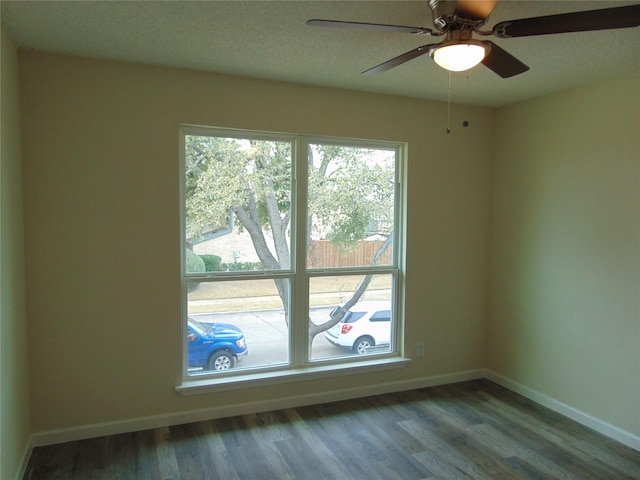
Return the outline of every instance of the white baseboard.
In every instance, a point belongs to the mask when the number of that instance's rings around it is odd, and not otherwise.
[[[23,454],[18,471],[16,475],[16,480],[22,480],[26,472],[28,464],[33,448],[32,437],[30,437],[27,443],[27,445]]]
[[[131,419],[35,433],[32,435],[29,450],[25,453],[24,468],[26,467],[31,449],[40,446],[162,427],[226,417],[336,401],[447,384],[483,378],[490,380],[533,401],[584,425],[640,452],[640,437],[594,417],[512,380],[489,370],[479,369],[449,374],[421,378],[409,381],[393,382],[365,387],[294,396],[270,400],[249,402],[236,405],[217,407]]]
[[[532,389],[490,370],[484,371],[484,377],[504,387],[529,399],[577,422],[609,437],[623,444],[636,450],[640,451],[640,437],[590,415],[544,394]]]
[[[482,378],[484,374],[483,370],[479,369],[449,374],[421,378],[409,381],[392,382],[364,387],[287,397],[263,401],[256,401],[233,405],[209,408],[169,414],[144,417],[112,422],[87,425],[71,428],[33,433],[32,438],[32,446],[36,447],[85,439],[131,432],[233,416],[336,401],[440,385]]]

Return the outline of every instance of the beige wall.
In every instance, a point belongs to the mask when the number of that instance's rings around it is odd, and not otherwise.
[[[0,102],[0,220],[0,424],[0,479],[14,478],[24,460],[30,433],[27,349],[27,327],[25,299],[22,186],[20,140],[18,53],[2,25],[0,48],[0,81],[1,85]]]
[[[494,169],[490,302],[488,338],[488,367],[496,372],[527,387],[635,435],[640,434],[640,172],[640,75],[633,75],[500,109],[497,118],[497,152]]]
[[[31,431],[36,433],[218,407],[299,395],[308,399],[332,390],[398,382],[408,384],[439,375],[487,367],[505,377],[636,435],[640,434],[640,280],[639,143],[640,110],[637,75],[499,109],[472,109],[471,127],[445,135],[446,105],[431,102],[29,52],[20,54],[21,132],[19,126],[16,51],[2,32],[2,351],[2,474],[16,471]],[[413,357],[415,341],[426,341],[426,355],[398,371],[186,397],[173,391],[180,379],[178,156],[178,126],[184,123],[409,142],[406,355]],[[29,371],[27,371],[20,175],[20,134],[23,139],[24,217],[29,317]]]
[[[334,390],[397,382],[416,382],[432,376],[481,368],[484,364],[483,339],[487,304],[489,189],[493,128],[493,110],[472,108],[471,127],[446,134],[446,105],[404,98],[300,86],[217,75],[28,52],[22,52],[20,66],[23,109],[25,208],[33,431],[40,432],[256,401],[319,394]],[[186,397],[173,391],[181,376],[180,326],[178,126],[183,123],[409,142],[406,337],[407,354],[412,357],[416,340],[426,341],[426,354],[402,370]]]

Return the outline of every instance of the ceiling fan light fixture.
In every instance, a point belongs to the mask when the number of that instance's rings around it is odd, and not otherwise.
[[[465,71],[479,64],[486,57],[488,47],[483,43],[476,41],[466,41],[462,42],[452,42],[444,43],[431,50],[430,55],[437,64],[443,68],[450,71]]]

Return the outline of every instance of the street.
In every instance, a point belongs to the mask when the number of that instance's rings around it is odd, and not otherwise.
[[[190,316],[203,323],[226,323],[234,325],[242,330],[245,336],[249,353],[248,357],[238,363],[237,367],[242,368],[264,366],[286,363],[288,359],[287,351],[288,347],[288,329],[284,319],[284,312],[281,308],[272,310],[264,310],[208,314],[194,314]],[[322,332],[315,337],[312,347],[312,359],[320,359],[353,354],[349,349],[337,347],[328,342]],[[315,323],[325,322],[333,306],[315,308],[311,309],[311,320]]]

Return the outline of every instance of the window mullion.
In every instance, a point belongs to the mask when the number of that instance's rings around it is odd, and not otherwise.
[[[297,241],[292,242],[292,258],[295,258],[294,273],[294,289],[292,313],[290,321],[291,341],[291,359],[294,366],[303,366],[308,362],[309,354],[308,338],[309,334],[309,319],[308,294],[309,290],[307,270],[306,266],[308,230],[307,219],[307,207],[308,143],[305,137],[298,137],[294,143],[293,161],[294,169],[293,189],[292,194],[295,211],[295,226],[292,237]]]

